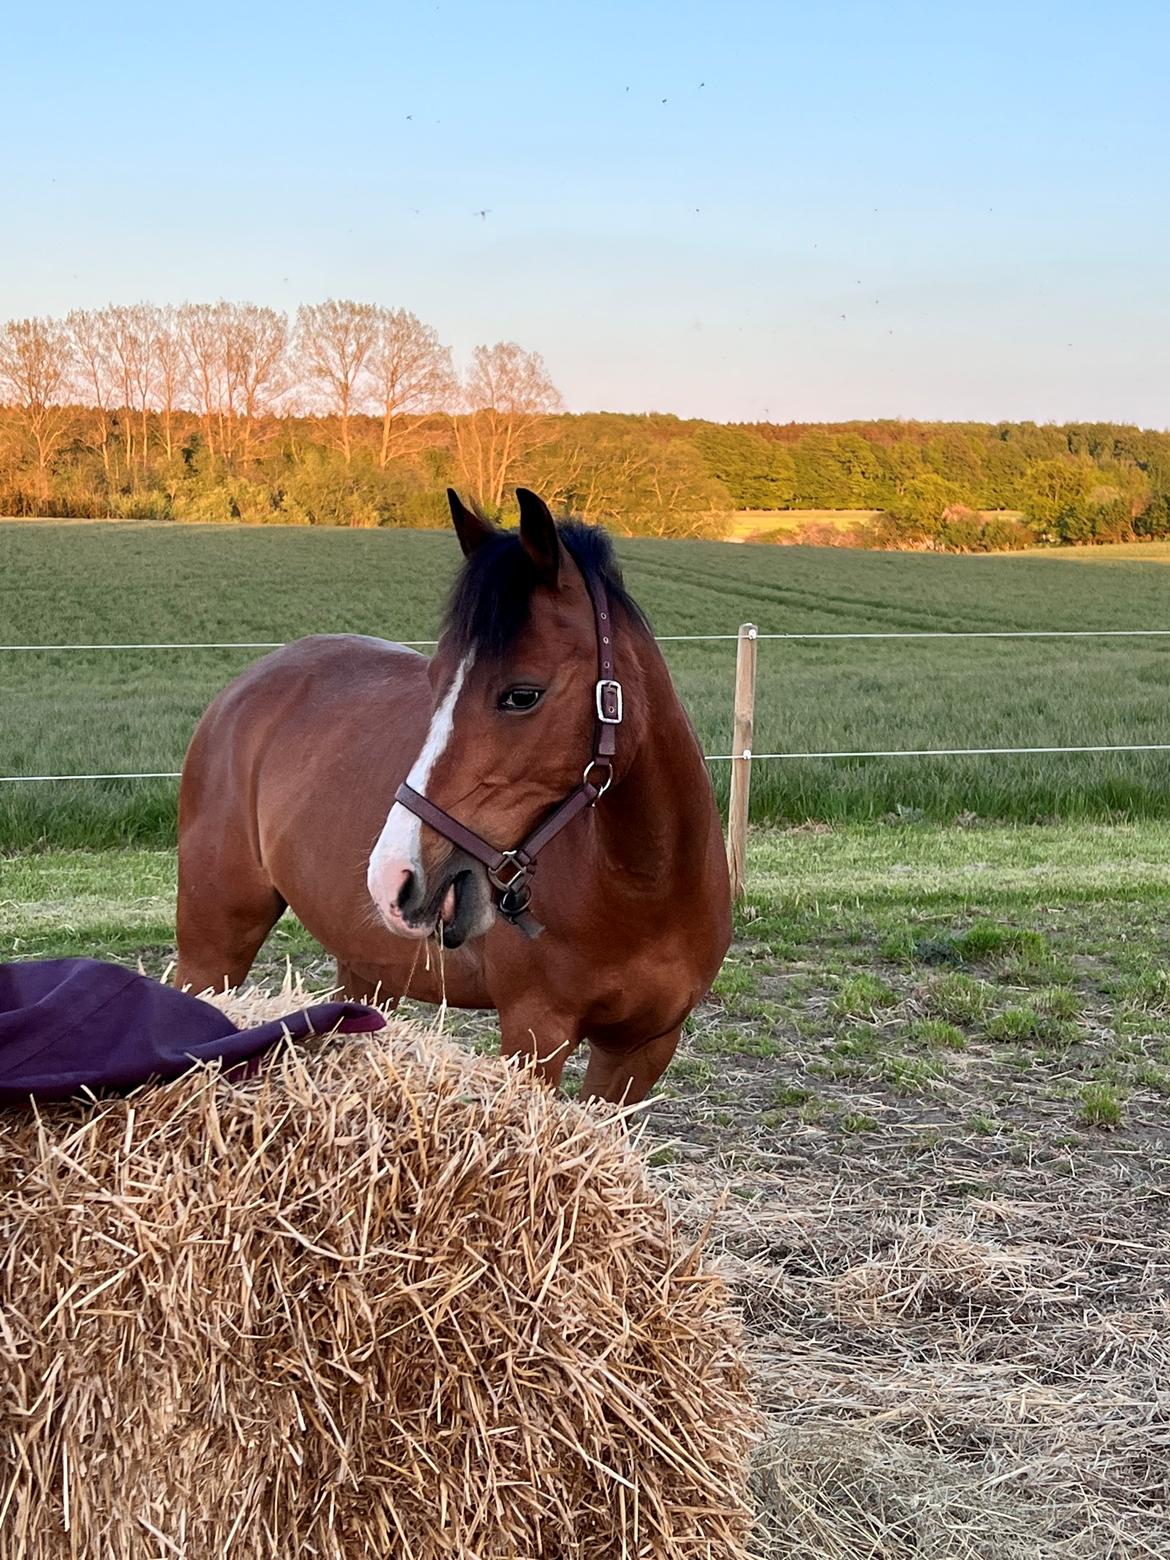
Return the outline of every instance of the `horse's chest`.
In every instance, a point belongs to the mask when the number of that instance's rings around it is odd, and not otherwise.
[[[665,943],[638,950],[622,950],[607,960],[597,960],[578,969],[574,978],[556,984],[562,1001],[577,1008],[581,1032],[604,1042],[606,1036],[623,1037],[631,1032],[646,1036],[665,1031],[681,1020],[697,1001],[705,985],[685,949]]]

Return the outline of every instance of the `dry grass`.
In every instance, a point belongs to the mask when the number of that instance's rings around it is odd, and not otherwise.
[[[805,509],[801,510],[749,510],[732,512],[728,518],[727,538],[734,540],[757,540],[765,537],[774,538],[783,534],[798,534],[810,528],[846,533],[865,530],[881,513],[876,510],[841,510]]]
[[[1170,1253],[1163,1196],[1153,1191],[1103,1200],[1099,1190],[1069,1186],[1050,1202],[1019,1196],[1025,1177],[960,1213],[905,1205],[904,1186],[887,1168],[844,1181],[792,1173],[759,1174],[753,1203],[732,1202],[717,1215],[724,1267],[746,1317],[757,1389],[770,1426],[756,1471],[759,1555],[817,1560],[1045,1560],[1166,1555],[1170,1550]],[[716,1191],[709,1168],[670,1171],[685,1218],[707,1219]]]
[[[398,1026],[372,1040],[322,1043],[309,1053],[279,1047],[252,1082],[231,1084],[209,1069],[126,1099],[0,1117],[0,1552],[6,1560],[330,1557],[653,1557],[658,1560],[739,1560],[750,1522],[742,1496],[755,1428],[738,1324],[696,1241],[683,1239],[621,1123],[552,1097],[516,1070]]]

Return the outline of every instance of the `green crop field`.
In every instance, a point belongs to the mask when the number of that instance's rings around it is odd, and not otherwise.
[[[413,532],[26,522],[0,524],[0,642],[7,644],[132,641],[284,640],[315,631],[358,630],[409,640],[433,635],[459,552],[450,534]],[[825,751],[977,746],[1046,746],[1170,741],[1170,640],[767,641],[760,646],[755,751]],[[1152,549],[1128,550],[1106,569],[1064,556],[963,557],[631,539],[619,544],[629,583],[661,634],[732,634],[744,619],[769,632],[1170,627],[1166,571]],[[0,652],[0,775],[178,769],[192,727],[209,700],[257,651]],[[1170,754],[792,761],[759,764],[753,782],[753,811],[758,820],[861,820],[890,814],[1032,820],[1057,816],[1158,816],[1170,805]],[[169,842],[173,836],[174,782],[0,785],[0,847]],[[734,645],[729,641],[664,647],[709,754],[729,751]],[[713,769],[722,791],[728,765]],[[1101,563],[1110,549],[1083,555]]]

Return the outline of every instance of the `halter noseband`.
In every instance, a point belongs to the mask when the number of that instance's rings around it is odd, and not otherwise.
[[[617,731],[623,719],[623,689],[614,676],[612,625],[607,593],[599,578],[586,579],[593,607],[598,651],[598,676],[594,693],[596,721],[592,754],[580,782],[522,842],[510,850],[499,850],[403,781],[396,792],[398,802],[455,846],[481,863],[497,895],[496,907],[500,915],[531,939],[544,929],[529,913],[531,894],[530,881],[536,869],[538,854],[582,811],[595,805],[612,783]],[[603,772],[599,784],[591,778],[595,771]]]

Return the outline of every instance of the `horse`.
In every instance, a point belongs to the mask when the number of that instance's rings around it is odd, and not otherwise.
[[[402,997],[498,1012],[502,1054],[526,1058],[554,1089],[570,1052],[588,1042],[583,1097],[630,1103],[642,1100],[672,1060],[685,1020],[711,987],[731,941],[730,891],[721,824],[707,765],[645,616],[627,592],[607,533],[576,520],[556,521],[543,499],[521,487],[519,530],[501,530],[448,490],[452,519],[464,556],[433,657],[372,636],[320,635],[298,640],[257,661],[217,696],[198,724],[183,764],[179,797],[176,985],[196,991],[238,987],[286,907],[336,961],[338,985],[348,996],[394,1006]]]

